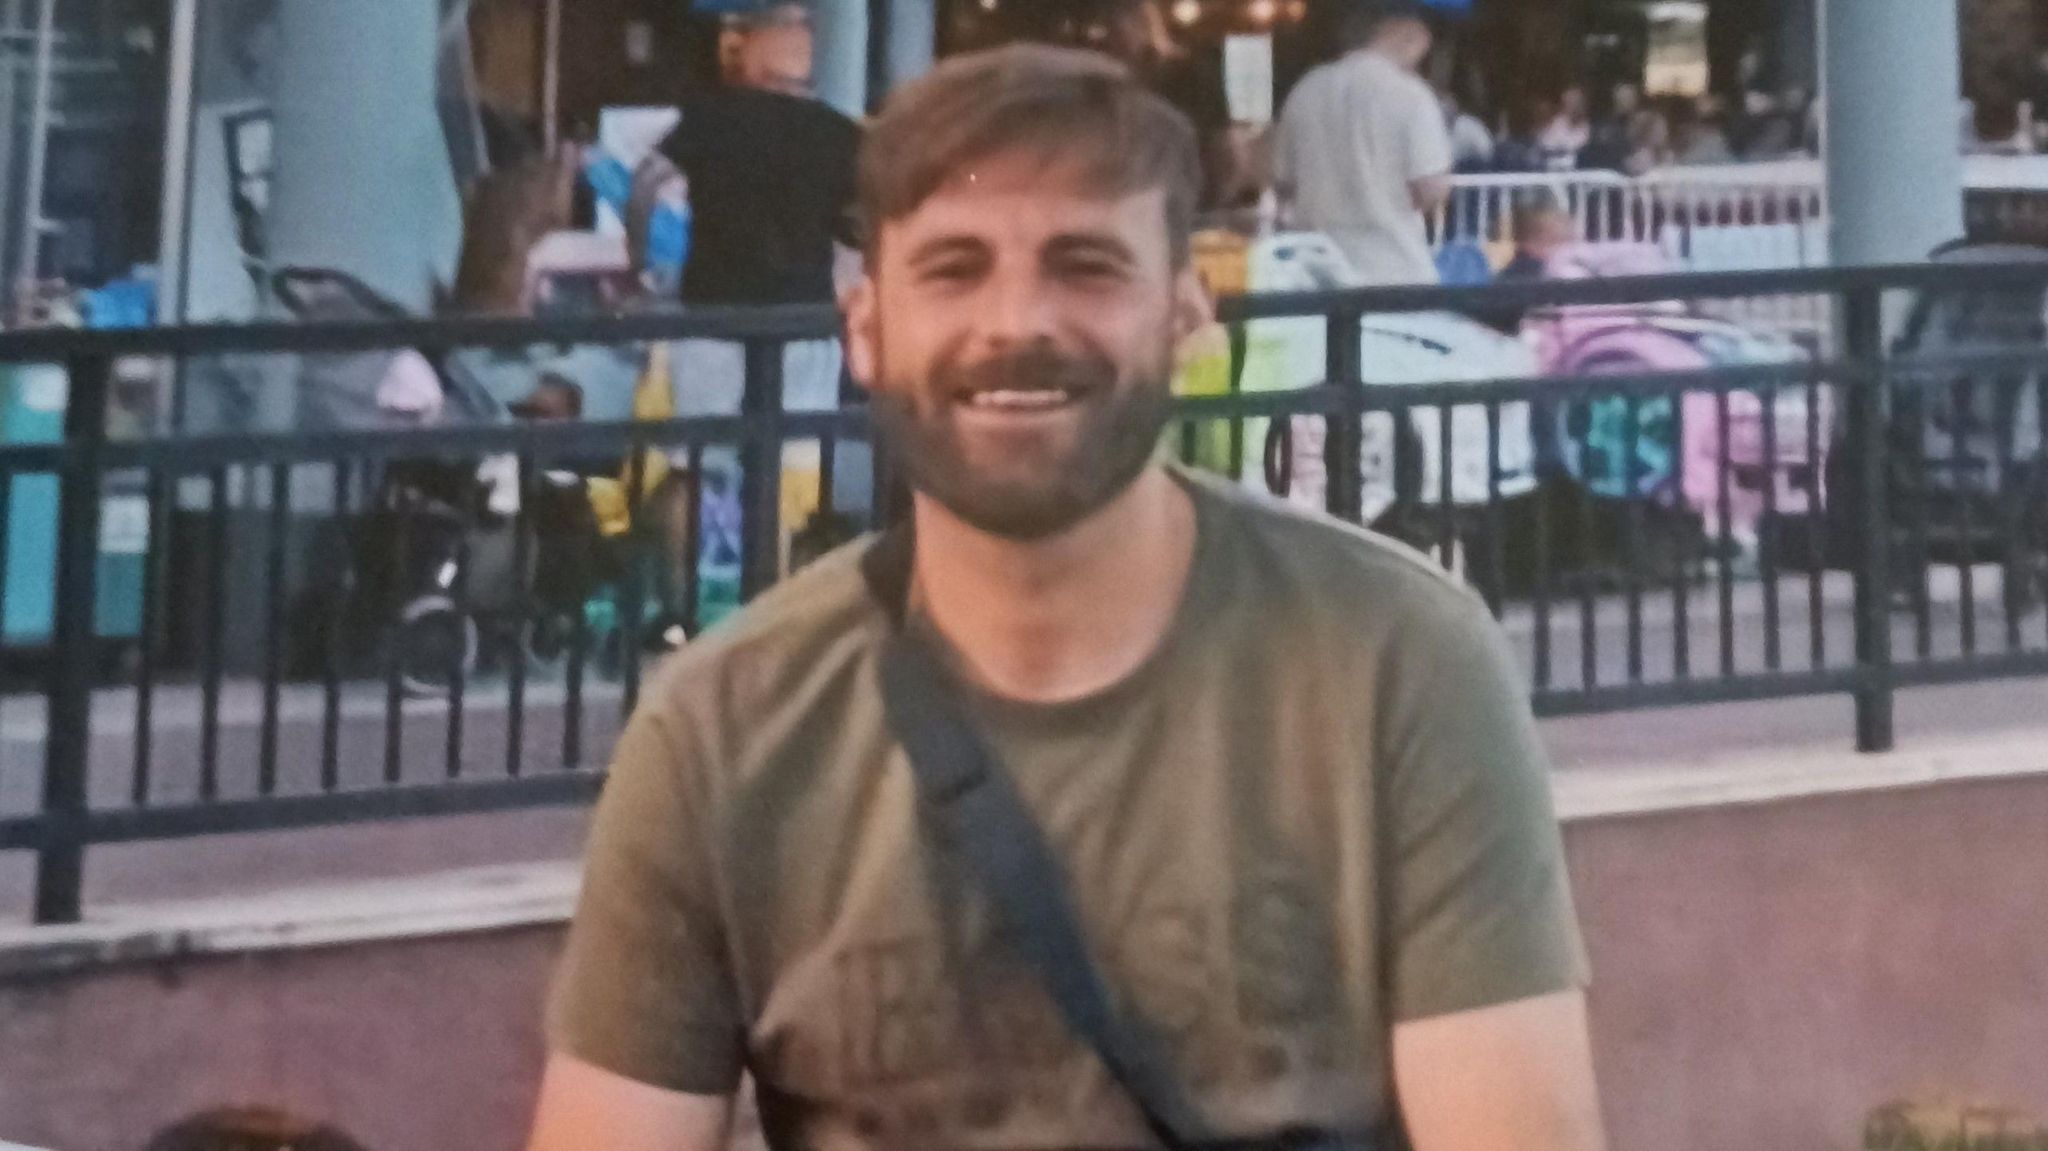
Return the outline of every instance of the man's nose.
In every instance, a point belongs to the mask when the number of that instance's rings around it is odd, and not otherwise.
[[[993,347],[1025,346],[1049,338],[1056,329],[1055,299],[1038,276],[1020,271],[998,274],[992,279],[977,316],[979,330],[985,340]]]

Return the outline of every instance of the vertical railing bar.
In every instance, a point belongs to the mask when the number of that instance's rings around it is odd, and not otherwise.
[[[455,640],[447,669],[448,677],[444,756],[444,777],[450,781],[462,776],[468,667],[467,637],[471,634],[471,580],[474,557],[472,538],[477,524],[477,493],[465,491],[461,505],[455,509],[458,527],[456,540],[454,580],[449,592]]]
[[[1362,315],[1355,310],[1339,309],[1327,315],[1325,382],[1338,393],[1339,403],[1329,419],[1326,441],[1327,508],[1334,517],[1357,524],[1363,520],[1361,460],[1364,408],[1362,352],[1360,330]],[[1389,413],[1397,446],[1404,440],[1404,430],[1411,428],[1407,408]]]
[[[1496,399],[1487,403],[1488,477],[1486,519],[1486,532],[1488,540],[1488,596],[1496,618],[1502,615],[1506,600],[1506,567],[1501,486],[1503,481],[1502,452],[1502,402]]]
[[[217,466],[210,473],[211,486],[208,529],[208,584],[202,648],[202,723],[199,798],[209,803],[218,797],[219,712],[223,673],[228,521],[228,470]]]
[[[2026,506],[2029,517],[2028,536],[2036,551],[2031,558],[2030,571],[2044,600],[2048,600],[2048,371],[2037,369],[2032,373],[2035,395],[2035,456],[2031,470],[2030,494]],[[2048,645],[2048,611],[2042,611],[2042,628],[2044,645]]]
[[[333,502],[335,522],[342,535],[342,545],[347,554],[338,600],[334,603],[324,631],[322,660],[323,700],[320,773],[320,790],[328,794],[338,789],[341,712],[341,678],[345,639],[349,633],[349,624],[361,607],[359,576],[349,573],[360,566],[360,543],[356,525],[351,520],[356,502],[353,492],[353,464],[343,456],[333,461]]]
[[[693,638],[700,632],[702,619],[700,608],[702,548],[703,490],[702,482],[704,449],[703,444],[693,441],[686,446],[685,498],[687,509],[684,528],[683,557],[682,617],[686,634]],[[883,454],[878,444],[873,452],[878,474],[874,486],[874,497],[877,505],[875,520],[878,529],[882,518],[880,506],[886,499],[886,490],[881,474],[885,469],[882,463]]]
[[[617,634],[623,682],[621,715],[630,715],[637,703],[641,684],[641,623],[645,608],[645,594],[642,559],[651,552],[651,533],[641,512],[646,463],[647,445],[637,437],[629,438],[629,461],[626,478],[628,486],[626,501],[628,521],[626,551],[617,623]]]
[[[1715,395],[1715,418],[1717,423],[1716,478],[1717,523],[1718,580],[1719,672],[1723,679],[1735,676],[1734,580],[1734,540],[1732,528],[1732,485],[1730,452],[1731,418],[1729,392],[1717,389]]]
[[[145,545],[140,630],[138,641],[134,753],[130,800],[136,808],[149,803],[152,779],[153,712],[159,629],[163,626],[161,601],[165,595],[165,574],[170,518],[166,484],[161,470],[151,469],[147,483],[147,533]],[[13,474],[0,472],[0,555],[4,555],[6,534],[5,511],[10,499],[7,485]],[[0,558],[0,579],[4,579],[5,562]]]
[[[1933,490],[1932,473],[1935,463],[1928,450],[1930,433],[1932,384],[1923,378],[1902,379],[1902,397],[1910,406],[1911,451],[1905,466],[1911,469],[1913,489],[1909,504],[1907,542],[1911,570],[1916,657],[1923,662],[1932,658],[1931,550],[1929,543]]]
[[[283,666],[283,633],[285,625],[285,567],[290,505],[290,465],[280,463],[271,465],[266,566],[267,603],[258,768],[258,795],[266,798],[274,794],[277,786],[280,689]]]
[[[1599,684],[1597,642],[1597,595],[1600,576],[1597,565],[1590,565],[1578,572],[1579,586],[1580,656],[1581,690],[1589,692]],[[1577,542],[1583,558],[1597,554],[1593,543],[1596,533],[1596,520],[1593,487],[1588,484],[1581,487],[1577,508]],[[1625,498],[1634,499],[1633,492],[1625,494]]]
[[[1644,672],[1643,613],[1643,572],[1644,555],[1643,494],[1640,489],[1641,453],[1641,402],[1632,394],[1625,398],[1624,467],[1624,489],[1628,493],[1623,512],[1626,556],[1623,571],[1626,606],[1626,667],[1628,683],[1642,683]]]
[[[395,583],[388,605],[394,616],[382,622],[387,630],[385,647],[386,651],[384,783],[395,786],[403,780],[403,730],[405,689],[402,676],[409,641],[403,621],[404,606],[411,587],[414,561],[414,495],[403,488],[392,488],[387,478],[386,485],[396,514],[394,563]]]
[[[1890,482],[1888,408],[1890,386],[1885,359],[1881,288],[1860,286],[1846,293],[1843,318],[1844,336],[1851,363],[1859,373],[1854,382],[1849,438],[1858,450],[1862,552],[1857,570],[1857,666],[1861,685],[1856,694],[1856,733],[1859,752],[1889,751],[1894,741],[1894,691],[1889,610],[1890,593],[1889,564],[1891,549],[1887,486]]]
[[[784,355],[782,345],[772,340],[748,340],[744,346],[745,380],[742,402],[744,426],[740,448],[742,541],[741,598],[747,603],[771,585],[780,575],[781,541],[780,509],[783,456]]]
[[[1828,394],[1824,383],[1817,375],[1807,383],[1805,428],[1807,475],[1807,537],[1810,667],[1819,671],[1826,663],[1824,579],[1827,565],[1823,545],[1824,525],[1827,521],[1822,481],[1825,470],[1821,431],[1823,396]]]
[[[1763,505],[1761,524],[1768,525],[1774,534],[1782,535],[1777,513],[1778,503],[1776,496],[1780,464],[1777,431],[1777,402],[1780,394],[1775,386],[1765,386],[1756,395],[1762,407]],[[1772,673],[1782,670],[1781,620],[1778,572],[1773,541],[1758,533],[1758,568],[1761,581],[1765,624],[1765,668]]]
[[[42,815],[53,836],[36,854],[33,918],[36,924],[76,923],[80,920],[85,846],[80,821],[87,815],[89,800],[87,781],[94,668],[96,660],[96,589],[102,487],[101,457],[106,437],[106,406],[113,362],[103,354],[79,354],[65,364],[70,386],[64,419],[66,457],[60,483],[52,632],[53,657],[48,685]]]
[[[1533,546],[1535,573],[1534,588],[1532,658],[1532,686],[1537,691],[1547,690],[1552,684],[1551,604],[1553,585],[1552,525],[1553,507],[1551,493],[1540,488],[1534,498],[1535,521]]]
[[[512,523],[513,545],[511,602],[513,613],[513,650],[508,657],[506,729],[506,776],[516,779],[523,774],[525,710],[529,657],[537,632],[547,624],[544,607],[536,603],[533,592],[534,540],[535,529],[528,494],[540,489],[533,481],[537,474],[536,458],[528,451],[520,452],[517,463],[522,493],[520,508]]]
[[[1690,605],[1694,568],[1697,552],[1690,535],[1688,518],[1686,541],[1678,550],[1673,567],[1672,585],[1673,629],[1673,678],[1682,681],[1691,678]],[[1674,506],[1685,507],[1684,484],[1687,394],[1682,390],[1672,396],[1672,442],[1679,465],[1668,481],[1674,486]]]
[[[2016,652],[2022,645],[2021,624],[2023,596],[2018,596],[2027,577],[2022,573],[2022,539],[2027,536],[2026,489],[2014,479],[2014,439],[2018,434],[2021,403],[2020,382],[2009,377],[1998,379],[1990,431],[1994,441],[1995,473],[2000,491],[1995,498],[2002,518],[1999,534],[2002,542],[2001,571],[2003,629],[2006,653]]]
[[[1974,577],[1974,494],[1979,462],[1969,448],[1973,411],[1971,396],[1976,381],[1964,380],[1952,384],[1950,410],[1951,422],[1950,453],[1952,483],[1957,494],[1957,520],[1958,542],[1957,569],[1959,587],[1960,641],[1962,654],[1966,657],[1974,655],[1976,650],[1975,584]]]
[[[1458,543],[1454,480],[1454,457],[1453,420],[1456,409],[1452,405],[1445,404],[1438,406],[1438,526],[1440,562],[1447,571],[1456,568]]]
[[[589,619],[582,603],[571,605],[570,618],[570,645],[565,673],[565,691],[561,750],[562,754],[561,767],[565,772],[575,770],[581,766],[584,683],[590,644]]]

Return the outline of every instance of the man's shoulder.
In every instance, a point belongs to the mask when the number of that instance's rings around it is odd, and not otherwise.
[[[884,632],[885,617],[869,596],[859,564],[871,540],[865,538],[835,550],[764,592],[743,610],[694,639],[668,660],[657,677],[649,702],[707,720],[759,714],[759,709],[785,706],[813,696],[818,685],[851,672]]]
[[[849,145],[857,144],[861,132],[858,123],[823,101],[776,92],[742,88],[720,88],[689,94],[678,103],[682,121],[670,140],[682,140],[694,128],[699,136],[710,134],[773,144],[793,131]]]

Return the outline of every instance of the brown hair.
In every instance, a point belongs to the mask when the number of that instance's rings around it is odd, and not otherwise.
[[[460,310],[503,313],[519,311],[524,301],[529,252],[547,233],[568,227],[577,166],[574,153],[566,149],[552,157],[538,157],[515,167],[497,170],[482,178],[470,192],[464,208],[464,228],[454,288],[454,303]]]
[[[1032,45],[1017,45],[950,59],[892,97],[868,133],[861,151],[859,182],[861,216],[871,257],[882,224],[906,217],[970,166],[1000,154],[1022,152],[1046,165],[1070,165],[1090,193],[1118,196],[1155,189],[1166,192],[1166,228],[1177,268],[1185,263],[1202,181],[1199,147],[1192,124],[1166,101],[1143,87],[1124,66],[1097,52]]]
[[[1559,219],[1570,225],[1572,219],[1565,207],[1553,194],[1545,191],[1517,203],[1512,210],[1511,221],[1512,237],[1517,244],[1527,244],[1539,238],[1546,225]]]

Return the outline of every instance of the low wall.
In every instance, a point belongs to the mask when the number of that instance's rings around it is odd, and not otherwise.
[[[1827,1151],[1857,1147],[1865,1115],[1897,1097],[1958,1096],[2048,1113],[2048,918],[2042,912],[2048,861],[2048,775],[1977,779],[1816,795],[1778,783],[1705,807],[1633,797],[1634,812],[1617,812],[1614,796],[1634,785],[1608,775],[1560,782],[1571,865],[1597,977],[1592,1000],[1597,1055],[1613,1147],[1665,1151]],[[567,899],[569,875],[548,898],[493,922],[488,916],[421,938],[424,919],[382,941],[356,942],[289,930],[235,942],[239,955],[182,955],[199,937],[158,937],[154,943],[78,943],[13,949],[12,974],[0,974],[0,1137],[65,1151],[128,1151],[170,1118],[222,1101],[269,1101],[342,1122],[376,1151],[512,1151],[519,1146],[541,1057],[537,1005],[560,935],[548,907]]]

